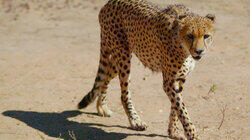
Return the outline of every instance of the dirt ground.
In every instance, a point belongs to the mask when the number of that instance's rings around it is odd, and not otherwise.
[[[162,79],[161,74],[152,72],[144,68],[137,58],[133,57],[131,80],[132,97],[136,108],[142,118],[149,126],[148,130],[141,132],[131,130],[126,116],[120,101],[120,89],[117,78],[112,81],[109,90],[109,105],[114,114],[109,118],[100,117],[96,115],[95,102],[87,108],[80,111],[76,109],[77,104],[88,91],[92,88],[97,69],[99,57],[100,30],[98,22],[98,11],[107,2],[102,0],[25,0],[21,1],[9,0],[0,0],[0,140],[70,139],[126,139],[130,140],[137,139],[169,139],[167,134],[168,118],[170,110],[170,103],[162,88]],[[250,139],[250,47],[250,0],[245,0],[168,0],[151,0],[163,6],[172,3],[183,3],[193,11],[202,15],[213,13],[217,16],[215,40],[214,45],[203,60],[199,62],[184,86],[184,100],[190,113],[191,118],[196,126],[201,139],[209,140],[232,139]]]

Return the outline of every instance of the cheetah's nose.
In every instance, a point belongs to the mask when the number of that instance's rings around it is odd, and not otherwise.
[[[199,55],[205,50],[195,50],[195,53]]]

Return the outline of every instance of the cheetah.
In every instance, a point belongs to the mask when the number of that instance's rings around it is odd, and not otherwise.
[[[99,17],[99,21],[101,28],[100,58],[98,71],[93,88],[78,104],[79,109],[85,108],[97,98],[97,110],[99,115],[107,117],[111,116],[112,112],[108,107],[107,102],[107,90],[109,82],[118,75],[121,89],[121,101],[131,126],[134,130],[144,130],[148,127],[140,118],[136,111],[131,99],[131,94],[129,90],[129,77],[131,64],[132,52],[136,55],[143,65],[155,72],[161,72],[163,79],[163,89],[167,95],[171,103],[171,109],[169,118],[168,133],[170,137],[176,139],[181,138],[178,133],[177,123],[179,119],[182,124],[185,135],[187,139],[199,139],[194,125],[191,121],[182,97],[183,84],[185,83],[186,78],[195,67],[195,63],[201,59],[213,42],[214,31],[215,15],[211,14],[204,16],[200,16],[192,12],[182,4],[169,5],[165,7],[161,7],[144,0],[109,0],[105,6],[100,10]]]

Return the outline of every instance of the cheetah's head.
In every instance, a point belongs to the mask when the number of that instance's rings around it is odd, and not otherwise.
[[[196,16],[179,16],[179,20],[178,20],[180,27],[179,34],[182,40],[184,46],[188,52],[195,60],[200,60],[201,58],[206,52],[209,47],[212,46],[214,33],[214,29],[213,25],[215,21],[215,16],[210,14],[209,14],[204,17]]]

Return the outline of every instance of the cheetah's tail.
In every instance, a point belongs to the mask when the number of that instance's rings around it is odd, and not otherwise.
[[[93,89],[87,94],[87,95],[83,97],[83,98],[78,104],[78,109],[81,109],[86,107],[91,103],[94,101],[97,96]]]

